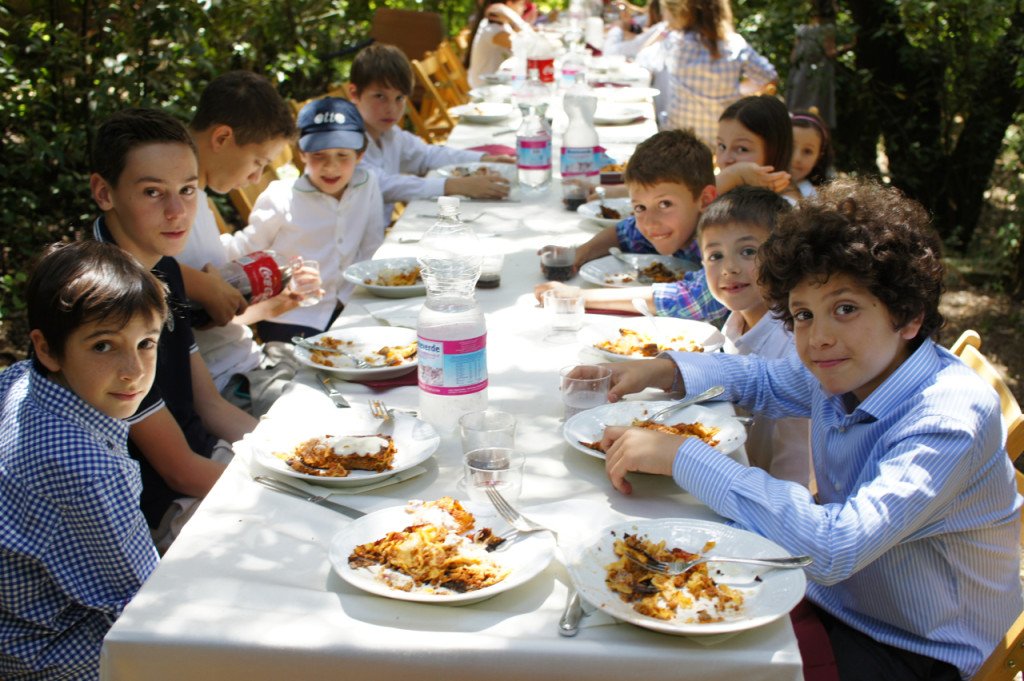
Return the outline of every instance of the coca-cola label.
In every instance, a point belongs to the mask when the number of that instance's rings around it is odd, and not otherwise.
[[[540,81],[546,83],[553,83],[555,79],[554,58],[543,58],[539,59],[533,58],[527,58],[527,73],[536,68],[538,72]]]
[[[455,340],[444,340],[430,339],[419,335],[417,356],[419,388],[428,393],[438,395],[466,395],[479,392],[487,388],[486,334],[475,338]]]
[[[256,303],[270,298],[281,292],[283,285],[281,271],[272,256],[262,251],[258,251],[242,257],[237,260],[238,264],[242,267],[250,284],[251,292],[250,303]]]

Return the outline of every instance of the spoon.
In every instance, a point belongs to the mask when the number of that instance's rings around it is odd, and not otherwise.
[[[608,249],[608,253],[624,264],[629,268],[629,272],[638,283],[651,283],[651,279],[645,276],[641,273],[638,265],[635,261],[631,259],[616,246],[613,246]]]
[[[606,189],[603,185],[598,185],[595,189],[595,193],[597,194],[600,208],[604,208],[604,203],[606,196]]]
[[[646,301],[641,298],[634,298],[631,300],[633,307],[645,317],[649,319],[652,329],[652,338],[657,342],[660,332],[657,322],[657,317],[651,311]]]

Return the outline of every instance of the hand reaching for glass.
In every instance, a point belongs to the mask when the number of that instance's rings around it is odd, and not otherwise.
[[[319,303],[326,292],[321,287],[321,280],[318,261],[295,256],[292,261],[292,274],[285,292],[293,299],[297,299],[299,306],[308,307]]]

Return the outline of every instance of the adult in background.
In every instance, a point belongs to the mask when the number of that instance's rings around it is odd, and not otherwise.
[[[786,89],[786,103],[790,111],[815,110],[830,129],[835,129],[835,58],[839,53],[835,40],[835,25],[836,9],[834,0],[811,0],[809,23],[796,27],[796,34],[790,59],[792,67]]]
[[[760,92],[777,83],[777,71],[769,61],[754,50],[733,28],[733,18],[729,0],[661,0],[662,8],[671,31],[666,40],[666,66],[669,74],[670,96],[667,108],[667,127],[678,129],[692,128],[700,139],[713,148],[719,117],[728,106],[746,93],[747,82]]]
[[[467,79],[471,87],[479,87],[486,84],[483,75],[495,73],[503,62],[512,56],[512,34],[526,25],[521,18],[527,7],[527,0],[481,0],[474,20],[470,44]]]

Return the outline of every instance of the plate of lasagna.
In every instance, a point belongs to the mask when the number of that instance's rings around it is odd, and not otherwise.
[[[364,288],[374,295],[387,298],[404,298],[425,295],[426,289],[420,275],[420,269],[417,259],[412,257],[367,260],[355,263],[346,268],[342,273],[345,280]]]
[[[683,436],[698,437],[724,454],[731,455],[737,452],[746,439],[746,428],[732,416],[712,410],[700,405],[693,405],[669,414],[656,424],[648,420],[649,416],[672,403],[663,401],[633,401],[627,400],[598,406],[576,414],[565,422],[562,435],[570,445],[587,455],[604,460],[605,454],[599,447],[606,426],[629,426],[640,427]]]
[[[581,342],[590,347],[605,361],[610,362],[653,358],[666,351],[701,352],[715,352],[723,346],[726,337],[716,328],[705,322],[667,317],[659,317],[652,325],[649,319],[593,319],[580,331],[579,338]]]
[[[345,380],[353,381],[390,378],[416,370],[418,344],[415,330],[402,327],[377,326],[373,327],[356,327],[333,330],[307,338],[309,342],[321,347],[314,349],[296,345],[293,350],[297,360],[308,367],[333,373]],[[357,367],[355,359],[365,361],[369,366]]]
[[[627,553],[663,560],[684,559],[689,555],[711,552],[720,556],[761,557],[786,557],[788,552],[773,541],[747,531],[712,522],[692,519],[654,519],[622,522],[603,529],[591,544],[579,552],[568,566],[569,573],[582,598],[611,616],[638,626],[668,634],[699,635],[730,633],[762,626],[787,614],[804,596],[807,578],[800,569],[774,570],[769,568],[723,563],[704,563],[677,577],[654,574],[626,558]]]
[[[613,256],[609,255],[589,261],[581,266],[579,273],[582,279],[598,286],[617,288],[625,288],[649,285],[655,283],[670,283],[681,280],[688,271],[699,269],[698,265],[674,257],[657,254],[638,254],[624,253],[623,256],[635,266],[632,268]]]
[[[406,505],[382,509],[350,522],[330,541],[329,558],[336,572],[348,583],[367,592],[393,599],[448,605],[461,605],[480,601],[514,588],[530,580],[546,568],[554,556],[554,538],[545,532],[520,536],[506,545],[500,534],[509,528],[500,520],[500,526],[484,527],[472,513],[450,496],[434,501],[411,501]]]
[[[597,200],[586,202],[577,208],[578,214],[593,221],[602,227],[615,227],[618,222],[632,214],[632,205],[629,198],[610,198],[603,201]]]
[[[391,433],[378,433],[380,421],[372,417],[368,410],[354,408],[334,411],[311,411],[297,419],[278,420],[266,419],[245,439],[257,463],[277,475],[294,478],[317,485],[335,487],[354,487],[378,481],[420,464],[434,454],[440,443],[440,436],[431,425],[404,413],[395,412]]]

